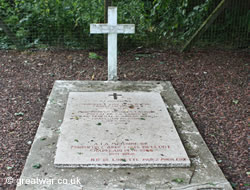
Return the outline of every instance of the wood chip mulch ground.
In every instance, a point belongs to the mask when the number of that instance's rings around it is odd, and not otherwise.
[[[247,104],[248,70],[250,62],[250,53],[247,49],[243,51],[209,50],[194,50],[188,53],[181,53],[171,50],[137,49],[133,51],[126,51],[119,54],[119,80],[126,80],[137,81],[148,80],[171,81],[177,92],[181,98],[203,137],[226,177],[235,189],[250,189],[249,182],[250,172],[248,163],[248,123]],[[38,126],[49,95],[55,80],[107,80],[107,68],[105,51],[95,52],[103,58],[93,59],[89,58],[89,51],[26,51],[22,52],[1,50],[0,55],[0,190],[15,189],[15,185],[7,185],[4,180],[8,177],[19,178]]]

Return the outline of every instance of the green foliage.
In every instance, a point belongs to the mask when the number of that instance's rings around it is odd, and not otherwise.
[[[86,0],[36,0],[35,2],[30,0],[15,0],[15,4],[13,8],[4,0],[0,0],[0,6],[3,10],[3,14],[4,22],[11,26],[14,31],[16,32],[16,36],[21,39],[24,44],[31,44],[35,45],[39,43],[45,43],[50,42],[49,46],[50,45],[59,44],[64,42],[62,41],[76,42],[79,40],[75,38],[75,34],[80,34],[84,39],[84,36],[88,36],[89,30],[89,23],[100,22],[102,18],[103,6],[103,2],[100,0],[94,0],[90,3]]]
[[[24,113],[23,112],[19,112],[14,114],[16,116],[24,116]]]
[[[92,59],[102,59],[102,56],[97,55],[96,53],[90,52],[89,54],[89,58]]]
[[[153,30],[160,34],[159,37],[160,38],[166,37],[167,39],[171,39],[177,42],[187,39],[200,25],[204,19],[208,12],[209,2],[210,4],[211,0],[207,0],[202,4],[198,5],[194,7],[190,10],[189,3],[191,1],[185,0],[178,0],[180,1],[172,0],[154,0],[154,6],[152,10],[151,15],[154,19],[153,24],[154,22]]]
[[[173,179],[172,181],[178,183],[183,183],[184,181],[184,179],[180,178],[175,178],[177,179]]]
[[[6,0],[0,0],[0,17],[11,29],[19,40],[28,47],[46,47],[50,46],[89,47],[96,47],[103,43],[103,35],[89,35],[89,27],[90,23],[101,23],[104,19],[104,0],[92,0],[91,2],[87,0],[13,0],[13,4]],[[137,45],[139,41],[141,45],[150,45],[153,43],[161,44],[167,41],[171,44],[181,44],[191,36],[209,14],[214,7],[213,0],[198,0],[187,0],[122,0],[124,1],[113,0],[113,6],[118,6],[118,23],[134,23],[136,26],[136,35],[119,35],[119,44]],[[225,18],[227,22],[222,25],[216,26],[218,31],[224,35],[225,28],[237,22],[232,19],[232,14],[226,14]],[[8,48],[12,45],[0,27],[0,48]],[[249,26],[247,15],[242,15],[242,22]]]
[[[135,24],[136,28],[136,35],[125,35],[124,34],[123,39],[127,40],[130,39],[139,40],[144,39],[149,36],[149,32],[151,27],[151,20],[148,15],[145,8],[145,4],[143,1],[139,0],[126,0],[122,1],[114,2],[115,6],[117,6],[119,11],[118,12],[118,22],[121,23],[131,23]]]
[[[42,166],[39,162],[38,164],[34,164],[32,167],[36,169],[40,169]]]

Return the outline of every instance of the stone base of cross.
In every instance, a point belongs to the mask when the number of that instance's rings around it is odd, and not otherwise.
[[[93,34],[108,34],[108,80],[113,80],[113,81],[118,79],[117,74],[117,34],[121,33],[126,34],[130,34],[135,33],[135,25],[133,24],[117,24],[117,7],[109,7],[108,10],[108,24],[91,24],[90,27],[90,33]]]

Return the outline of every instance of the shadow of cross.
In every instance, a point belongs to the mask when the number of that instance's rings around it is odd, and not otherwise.
[[[135,33],[135,25],[133,24],[117,24],[117,7],[109,7],[108,10],[108,24],[90,24],[90,33],[93,34],[108,34],[108,80],[117,80],[117,35],[118,33],[129,34]]]
[[[108,96],[113,96],[114,98],[115,99],[119,98],[116,96],[123,96],[120,94],[114,93]]]

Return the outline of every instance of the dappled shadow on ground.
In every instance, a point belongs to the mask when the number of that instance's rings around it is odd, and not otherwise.
[[[152,80],[171,81],[177,92],[181,98],[207,144],[228,180],[238,189],[247,189],[247,168],[248,152],[247,129],[247,76],[250,59],[250,53],[245,51],[197,50],[187,53],[180,53],[168,50],[147,49],[122,52],[118,55],[119,80],[129,80],[133,81]],[[95,52],[103,58],[91,59],[88,51],[27,51],[23,52],[7,51],[0,51],[0,150],[0,188],[14,189],[14,186],[7,186],[4,182],[5,178],[9,176],[16,178],[20,176],[32,142],[34,137],[47,100],[55,80],[107,80],[107,73],[106,56],[104,52]]]

